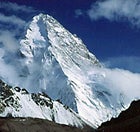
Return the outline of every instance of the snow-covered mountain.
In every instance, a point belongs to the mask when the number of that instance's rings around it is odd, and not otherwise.
[[[54,101],[50,98],[44,93],[39,93],[37,94],[33,93],[29,94],[27,90],[23,88],[24,89],[22,89],[18,87],[14,87],[14,88],[8,85],[1,80],[0,81],[0,116],[3,117],[30,117],[46,119],[53,121],[60,124],[64,124],[78,127],[82,127],[87,124],[73,111],[66,106],[57,101]]]
[[[8,55],[10,54],[3,53],[0,61],[3,61],[2,65],[10,66],[13,76],[10,76],[10,74],[6,74],[0,70],[1,74],[0,75],[2,79],[13,86],[18,86],[27,88],[29,92],[45,92],[50,97],[54,100],[59,100],[65,105],[69,107],[77,113],[78,113],[81,118],[87,121],[87,123],[95,127],[99,126],[102,122],[108,120],[113,116],[117,116],[121,111],[127,107],[133,99],[140,97],[140,92],[138,91],[140,84],[140,75],[134,75],[131,73],[117,69],[111,70],[105,68],[101,65],[96,57],[91,53],[88,50],[81,40],[75,35],[73,35],[68,31],[55,19],[48,15],[39,14],[39,15],[34,17],[29,26],[26,33],[25,37],[20,42],[20,46],[18,56],[14,54]],[[130,87],[130,83],[136,83],[136,91],[135,96],[128,92],[127,87]],[[123,82],[120,80],[124,80],[124,85],[119,85]],[[119,73],[119,79],[117,78]]]

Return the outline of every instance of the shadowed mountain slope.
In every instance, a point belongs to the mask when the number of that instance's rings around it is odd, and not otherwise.
[[[140,130],[140,100],[136,101],[133,101],[130,106],[127,110],[122,112],[118,117],[119,118],[113,118],[109,121],[102,124],[98,129],[98,131],[105,132],[139,132]]]

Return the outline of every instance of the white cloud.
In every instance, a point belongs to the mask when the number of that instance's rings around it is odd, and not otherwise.
[[[123,93],[127,96],[127,98],[131,100],[131,101],[136,98],[140,98],[140,74],[129,72],[131,71],[128,71],[120,69],[105,69],[104,71],[106,75],[106,77],[104,83],[105,87],[111,88],[110,89],[114,95],[115,97],[115,93],[116,95],[118,91],[119,91]]]
[[[5,2],[0,2],[0,9],[5,9],[11,11],[20,12],[24,12],[28,13],[36,11],[35,10],[35,9],[29,6],[21,5],[15,4],[17,3]]]
[[[115,68],[119,68],[131,71],[131,72],[140,73],[140,57],[134,56],[122,56],[120,57],[115,57],[109,58],[103,61],[104,64],[108,67]]]
[[[78,17],[83,15],[83,11],[80,9],[76,9],[75,12],[75,17]]]
[[[130,21],[133,25],[138,26],[140,25],[140,1],[138,0],[107,0],[103,1],[98,1],[91,6],[91,9],[88,10],[88,14],[91,19],[93,20],[97,20],[103,18],[105,18],[111,21],[117,21],[126,20]]]
[[[1,27],[0,31],[4,30],[8,30],[14,32],[18,37],[20,32],[23,32],[23,30],[26,25],[28,20],[27,19],[25,16],[31,16],[36,12],[38,11],[36,10],[32,7],[24,5],[20,5],[15,3],[10,2],[6,2],[2,1],[4,2],[0,2],[0,10],[1,8],[0,17],[0,27]]]
[[[4,47],[4,49],[2,50],[7,51],[13,53],[17,51],[19,47],[18,40],[18,38],[16,38],[19,34],[23,34],[21,33],[21,29],[22,31],[26,23],[25,21],[14,15],[10,16],[7,16],[1,13],[0,14],[0,21],[2,25],[2,28],[0,30],[0,42]]]
[[[90,82],[88,84],[92,83],[91,84],[90,86],[92,86],[94,94],[96,95],[97,92],[97,96],[99,96],[97,91],[105,93],[109,93],[109,98],[106,99],[109,101],[103,100],[102,101],[105,105],[112,105],[118,107],[119,107],[118,104],[119,102],[123,102],[121,103],[124,104],[124,107],[127,107],[130,103],[132,101],[135,99],[140,99],[140,74],[136,73],[133,73],[127,70],[117,69],[119,68],[114,69],[106,68],[99,68],[95,69],[95,68],[90,70],[88,75],[89,75]],[[102,96],[98,98],[100,99],[101,98],[102,100]],[[113,103],[111,104],[110,104],[110,100]],[[107,97],[106,95],[105,97]]]
[[[9,52],[13,52],[13,53],[18,50],[19,46],[18,41],[15,37],[15,34],[13,32],[7,31],[0,31],[0,41],[3,45],[5,50]]]
[[[7,83],[12,83],[12,85],[14,81],[15,83],[18,78],[17,72],[15,67],[11,65],[6,64],[3,59],[0,58],[0,78],[4,79],[2,80],[9,82]]]
[[[1,77],[4,81],[8,81],[9,83],[16,82],[17,78],[18,80],[17,68],[16,70],[16,65],[12,65],[12,62],[16,62],[17,60],[15,56],[18,50],[20,45],[19,45],[18,41],[15,37],[16,33],[11,31],[6,30],[4,31],[0,30],[0,46],[1,44],[0,51],[0,79]],[[16,64],[18,64],[17,62]]]
[[[32,7],[30,7],[23,5],[19,5],[15,3],[5,2],[0,2],[0,11],[1,9],[0,16],[0,79],[1,77],[4,81],[8,81],[11,85],[17,85],[21,86],[23,81],[24,80],[18,82],[17,80],[20,80],[20,77],[19,77],[23,67],[24,70],[24,66],[22,67],[21,65],[19,53],[20,44],[19,41],[21,39],[22,35],[24,32],[24,28],[28,22],[28,18],[25,17],[27,16],[31,16],[36,13],[36,9],[35,11]]]
[[[14,24],[19,26],[19,27],[24,25],[26,22],[20,18],[14,15],[10,16],[7,16],[1,13],[0,14],[0,22]]]

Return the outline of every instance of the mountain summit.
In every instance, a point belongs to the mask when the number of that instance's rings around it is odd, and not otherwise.
[[[27,68],[22,71],[24,71],[21,76],[24,78],[25,76],[24,82],[28,81],[26,88],[34,88],[30,90],[45,91],[51,98],[55,100],[59,99],[62,103],[68,106],[78,113],[85,107],[80,104],[84,105],[90,103],[88,97],[90,93],[90,87],[86,84],[88,81],[87,75],[90,67],[91,68],[100,66],[99,62],[93,54],[91,54],[80,39],[74,35],[73,35],[68,31],[59,23],[55,19],[48,15],[41,14],[34,17],[27,31],[26,38],[20,41],[21,46],[20,50],[22,54],[25,58],[24,59],[24,66]],[[89,115],[89,113],[85,108],[85,116]]]
[[[1,75],[1,78],[12,85],[16,85],[27,88],[29,92],[35,92],[33,93],[43,92],[45,93],[54,100],[59,100],[63,104],[69,107],[73,110],[85,121],[90,125],[94,127],[98,126],[104,121],[108,120],[113,116],[117,116],[121,111],[123,109],[127,107],[131,100],[128,97],[124,91],[119,89],[119,87],[113,90],[113,81],[109,79],[111,74],[108,70],[103,68],[97,58],[91,53],[88,50],[81,40],[75,35],[73,35],[62,26],[59,22],[49,15],[40,14],[35,16],[29,25],[26,33],[25,38],[20,41],[20,47],[18,57],[15,57],[15,59],[7,64],[14,66],[16,75],[15,79],[12,78],[8,80],[6,76]],[[5,62],[9,57],[5,56]],[[121,72],[118,69],[117,72]],[[116,71],[113,72],[116,74]],[[126,75],[122,76],[125,77]]]
[[[102,121],[106,120],[107,116],[112,115],[112,108],[106,108],[105,103],[111,104],[107,98],[111,96],[108,90],[104,89],[95,82],[95,80],[92,80],[90,73],[94,68],[99,68],[100,64],[96,57],[92,54],[91,54],[83,43],[81,39],[72,34],[68,31],[56,20],[52,17],[48,15],[39,14],[39,15],[34,17],[32,22],[31,22],[27,31],[25,39],[20,42],[21,46],[20,50],[24,58],[24,67],[27,68],[22,71],[24,71],[21,75],[23,78],[27,88],[31,88],[31,91],[43,91],[47,93],[51,98],[55,100],[59,99],[62,103],[70,107],[82,117],[95,126],[99,125]],[[103,77],[102,73],[98,74],[95,73],[95,79]],[[23,66],[23,60],[22,63]]]

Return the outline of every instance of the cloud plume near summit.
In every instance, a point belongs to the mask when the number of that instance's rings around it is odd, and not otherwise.
[[[7,48],[8,52],[9,51],[15,52],[15,50],[19,49],[19,44],[16,43],[18,43],[20,38],[24,33],[24,28],[25,28],[27,24],[30,20],[26,19],[26,17],[24,17],[24,15],[32,17],[34,13],[37,13],[37,10],[36,10],[32,7],[24,5],[20,5],[16,3],[10,2],[6,2],[2,1],[4,2],[0,2],[0,11],[1,9],[0,18],[0,41],[1,45],[2,45]]]
[[[15,69],[17,68],[15,64],[16,64],[20,67],[19,65],[18,65],[20,60],[16,59],[19,57],[18,54],[20,46],[19,42],[20,42],[21,37],[23,37],[24,31],[26,26],[30,20],[26,19],[26,17],[22,17],[25,15],[30,16],[32,17],[34,13],[38,12],[32,7],[24,5],[20,5],[16,3],[11,2],[1,1],[0,4],[0,11],[1,9],[0,18],[0,74],[0,78],[12,84],[17,85],[16,79],[17,81],[19,77],[19,74],[17,70]]]
[[[112,21],[128,21],[133,25],[139,27],[140,27],[140,1],[138,0],[106,0],[102,1],[100,0],[96,2],[91,5],[91,7],[88,11],[88,15],[92,20],[96,20],[104,18],[109,20]]]

